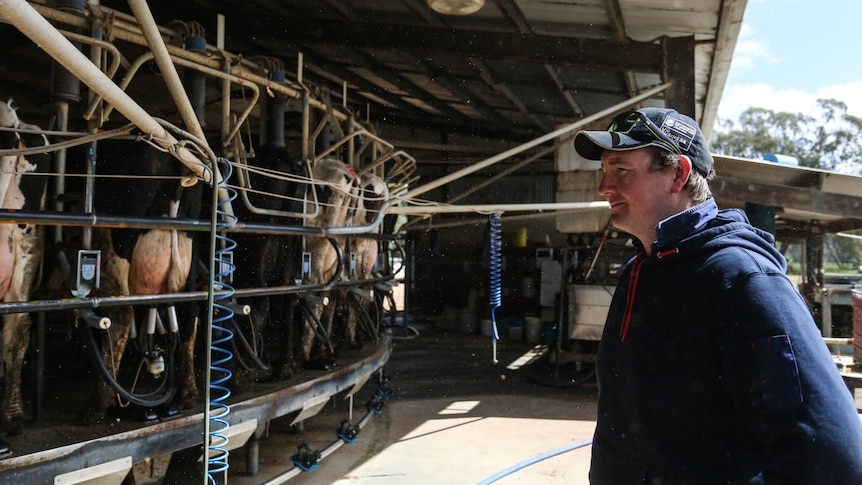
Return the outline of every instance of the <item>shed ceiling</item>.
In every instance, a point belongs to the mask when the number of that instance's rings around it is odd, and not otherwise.
[[[304,81],[330,96],[336,106],[344,105],[360,119],[372,121],[384,133],[391,133],[400,148],[419,150],[432,145],[438,153],[458,150],[451,134],[512,142],[529,140],[584,117],[623,102],[646,89],[670,81],[674,86],[646,104],[669,105],[698,119],[708,133],[712,126],[745,8],[746,0],[488,0],[476,14],[450,17],[432,11],[425,0],[244,0],[185,0],[181,2],[149,2],[157,23],[168,26],[172,20],[195,21],[202,25],[209,43],[215,44],[217,13],[225,17],[225,50],[251,58],[265,56],[281,60],[290,79],[297,77],[300,53]],[[101,5],[126,12],[130,9],[125,1],[103,0]]]
[[[217,45],[218,17],[223,16],[224,50],[265,72],[283,68],[289,84],[301,82],[320,99],[329,99],[335,109],[351,115],[401,150],[408,151],[432,178],[450,172],[446,164],[468,165],[550,133],[562,125],[593,119],[586,127],[602,129],[614,113],[596,119],[596,113],[628,109],[633,97],[669,82],[671,86],[638,106],[669,106],[696,118],[709,138],[748,0],[487,0],[479,12],[464,16],[445,16],[432,11],[425,0],[186,0],[178,2],[149,2],[154,18],[171,44],[179,44],[191,29],[198,29],[209,45]],[[14,97],[24,120],[51,116],[51,77],[48,57],[12,25],[0,23],[0,35],[4,40],[0,62],[0,97]],[[715,188],[716,196],[734,205],[757,196],[745,183],[758,180],[764,169],[781,199],[785,190],[795,193],[799,208],[786,211],[781,217],[804,220],[818,214],[845,228],[858,223],[852,214],[834,214],[815,193],[800,194],[797,182],[774,180],[774,166],[755,171],[751,164],[725,163]],[[177,113],[161,82],[132,83],[129,92],[155,116],[169,118]],[[86,4],[85,13],[89,18],[101,8],[114,15],[112,22],[133,22],[126,0],[101,0],[99,8]],[[856,189],[838,193],[844,207],[853,209],[862,196]],[[804,170],[784,169],[782,177],[812,177]],[[215,118],[206,123],[211,130],[219,126],[220,109],[212,109]],[[85,107],[80,103],[70,109],[72,119]],[[152,67],[144,74],[157,81],[158,71]],[[218,94],[207,96],[207,103],[220,104]],[[124,67],[138,54],[125,52]],[[38,8],[57,2],[34,1]],[[553,151],[539,158],[551,162]],[[818,185],[804,190],[828,191]],[[817,176],[829,182],[837,177]],[[246,93],[232,92],[234,99]]]

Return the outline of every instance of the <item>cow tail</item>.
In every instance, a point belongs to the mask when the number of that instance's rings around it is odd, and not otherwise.
[[[179,233],[176,229],[170,230],[171,250],[171,263],[168,276],[168,284],[171,291],[177,291],[185,286],[188,275],[191,256],[189,254],[189,262],[184,261],[180,251]],[[177,218],[179,207],[179,200],[171,202],[169,214],[171,218]],[[190,254],[191,247],[188,247]]]

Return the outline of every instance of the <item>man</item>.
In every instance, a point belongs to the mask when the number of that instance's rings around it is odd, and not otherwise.
[[[828,352],[805,302],[785,275],[786,261],[774,247],[774,236],[750,225],[744,213],[736,209],[719,211],[706,182],[714,176],[713,160],[701,130],[692,119],[670,109],[646,108],[618,116],[607,131],[581,131],[575,137],[575,148],[582,157],[601,161],[604,174],[598,192],[610,202],[613,225],[633,236],[638,253],[626,266],[613,297],[598,354],[599,403],[590,474],[590,482],[601,485],[650,484],[862,484],[862,425],[852,398]]]

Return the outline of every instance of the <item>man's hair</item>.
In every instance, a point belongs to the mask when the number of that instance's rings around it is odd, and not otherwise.
[[[689,178],[684,187],[695,204],[699,204],[709,199],[712,195],[708,182],[715,177],[715,172],[714,167],[710,169],[709,175],[705,177],[697,170],[693,166]],[[650,171],[658,171],[668,167],[678,168],[680,155],[661,149],[655,147],[652,164],[650,166]]]

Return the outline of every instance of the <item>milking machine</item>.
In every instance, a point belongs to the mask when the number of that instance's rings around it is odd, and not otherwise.
[[[224,236],[236,221],[227,208],[236,195],[227,184],[231,169],[229,161],[217,157],[209,150],[199,126],[188,123],[188,113],[177,104],[189,132],[181,135],[182,143],[174,137],[178,131],[151,117],[116,84],[92,66],[93,62],[67,50],[51,27],[21,2],[13,2],[13,7],[1,7],[16,14],[3,17],[17,25],[26,26],[26,33],[52,57],[61,58],[64,66],[94,90],[86,111],[92,116],[94,106],[104,100],[148,136],[148,142],[172,153],[201,180],[212,182],[214,207],[210,229],[211,266],[207,297],[211,311],[207,347],[208,376],[204,423],[205,473],[214,484],[213,474],[226,471],[228,467],[228,420],[230,391],[225,383],[232,377],[225,364],[234,356],[225,347],[234,334],[222,324],[234,315],[235,308],[228,300],[235,295],[229,276],[234,267],[229,254],[236,244]],[[173,306],[164,306],[165,301],[178,302],[202,301],[203,295],[137,295],[121,302],[136,307],[137,318],[130,330],[129,350],[139,361],[116,370],[100,353],[101,341],[107,337],[112,322],[87,307],[77,312],[86,349],[102,379],[116,392],[124,406],[132,404],[145,408],[154,408],[169,402],[176,392],[177,354],[181,318]],[[96,308],[105,301],[93,293],[99,286],[100,252],[91,250],[88,243],[79,255],[75,297]],[[136,12],[143,34],[154,53],[161,74],[167,79],[175,69],[167,65],[189,63],[187,59],[169,60],[162,41],[148,12]],[[358,438],[360,429],[373,415],[381,412],[389,391],[379,390],[366,404],[367,415],[356,424],[351,422],[352,415],[334,431],[340,443],[354,443]],[[206,41],[193,30],[185,31],[190,42],[183,51],[207,56]],[[318,338],[332,350],[332,340],[323,322],[313,318]],[[379,326],[379,316],[364,314],[364,327],[373,339]],[[385,283],[375,283],[374,295],[389,300],[393,313],[395,307]],[[88,224],[103,227],[109,216],[91,220],[81,217],[81,226],[89,229]],[[343,250],[333,237],[329,241],[336,250],[339,268],[344,266]],[[309,315],[308,303],[326,303],[324,298],[309,293],[304,298]],[[95,168],[95,145],[87,161],[88,169]],[[134,11],[145,7],[145,1],[129,1]],[[402,171],[404,180],[415,168],[415,163]],[[189,94],[189,98],[203,100],[203,91]],[[69,275],[74,269],[74,261],[66,275],[70,288],[74,281]],[[166,424],[172,427],[188,420],[181,418]],[[178,228],[165,218],[165,225],[158,228]],[[332,285],[338,275],[334,275],[322,288]],[[117,217],[117,228],[129,222]],[[139,229],[152,223],[141,218]],[[202,109],[199,104],[194,111],[200,118]],[[319,283],[306,291],[320,291]],[[93,212],[91,203],[84,211],[88,215]],[[187,87],[199,84],[193,80],[187,80]],[[342,115],[332,112],[328,115],[335,119]],[[111,302],[110,307],[119,307],[118,302]],[[88,183],[92,181],[94,173],[89,173]],[[160,448],[172,452],[170,445]],[[277,92],[289,92],[289,88],[283,88]],[[250,310],[242,310],[240,314],[247,315]],[[165,431],[166,436],[178,430]],[[190,225],[197,221],[183,221]],[[331,451],[322,452],[323,458]]]
[[[265,482],[264,485],[275,485],[283,483],[301,474],[314,472],[322,465],[322,461],[344,445],[358,442],[361,430],[366,426],[375,415],[381,415],[386,403],[392,394],[392,390],[388,385],[389,379],[382,369],[376,373],[374,378],[376,385],[373,393],[364,404],[366,412],[362,418],[354,424],[353,417],[354,393],[348,394],[348,416],[335,428],[334,433],[337,439],[324,449],[317,450],[307,443],[298,444],[297,451],[289,457],[294,466],[282,473]],[[357,385],[354,390],[359,389]]]

